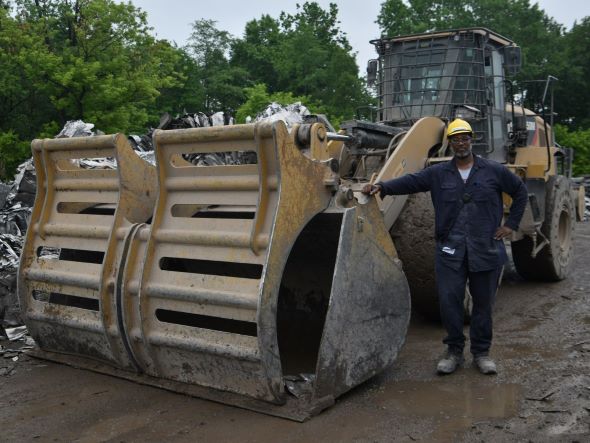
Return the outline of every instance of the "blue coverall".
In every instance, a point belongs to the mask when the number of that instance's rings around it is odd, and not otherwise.
[[[443,341],[451,352],[462,355],[465,341],[463,325],[465,286],[468,278],[473,302],[470,331],[471,353],[476,357],[488,355],[492,339],[492,309],[500,272],[507,258],[503,241],[494,239],[495,231],[502,225],[503,211],[502,192],[506,193],[514,199],[504,225],[516,231],[525,209],[528,193],[522,180],[499,163],[476,156],[466,184],[461,177],[454,159],[448,162],[436,164],[417,173],[378,183],[381,187],[381,197],[388,195],[401,195],[430,191],[435,211],[435,235],[436,241],[435,270],[441,317],[448,335]]]

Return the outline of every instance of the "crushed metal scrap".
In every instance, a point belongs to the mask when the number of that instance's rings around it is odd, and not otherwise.
[[[16,292],[16,275],[23,243],[23,237],[27,229],[27,225],[35,195],[36,187],[36,179],[32,161],[28,160],[19,166],[18,171],[13,182],[6,184],[2,184],[0,215],[0,326],[5,327],[14,326],[23,324]]]
[[[55,138],[64,138],[79,137],[90,136],[95,135],[93,129],[95,125],[91,123],[86,123],[81,120],[76,120],[74,121],[68,121],[60,132]]]
[[[16,293],[16,276],[23,243],[23,237],[19,235],[7,234],[0,234],[0,322],[3,327],[23,324]]]
[[[270,122],[281,120],[285,122],[288,128],[290,128],[295,124],[303,123],[305,117],[310,115],[308,108],[298,102],[284,106],[274,102],[269,104],[266,109],[258,114],[254,120],[255,122],[266,120]],[[249,116],[246,120],[247,124],[251,122],[251,119]]]
[[[35,344],[34,340],[29,335],[26,326],[18,326],[16,327],[8,327],[4,328],[0,327],[0,376],[13,376],[17,371],[17,365],[21,357],[21,355],[33,349]]]

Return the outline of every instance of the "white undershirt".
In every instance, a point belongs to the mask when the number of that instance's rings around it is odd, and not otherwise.
[[[469,169],[458,169],[461,176],[464,182],[464,184],[467,180],[469,175],[472,168],[472,167],[467,168]]]

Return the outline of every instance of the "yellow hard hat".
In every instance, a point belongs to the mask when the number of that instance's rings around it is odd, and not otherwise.
[[[456,119],[448,125],[447,132],[447,137],[454,136],[454,135],[466,133],[472,135],[473,131],[469,123],[461,119]]]

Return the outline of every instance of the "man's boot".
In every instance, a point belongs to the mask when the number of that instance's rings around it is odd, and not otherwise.
[[[496,363],[488,356],[480,356],[478,357],[474,357],[474,363],[478,370],[483,374],[488,375],[492,375],[497,373]]]
[[[455,353],[448,351],[446,355],[438,362],[437,367],[437,373],[442,375],[446,374],[450,374],[454,372],[459,367],[463,364],[464,360],[463,355],[458,353]]]

